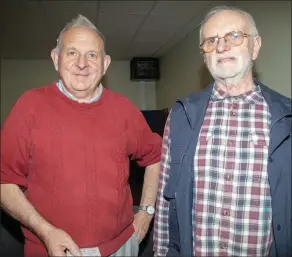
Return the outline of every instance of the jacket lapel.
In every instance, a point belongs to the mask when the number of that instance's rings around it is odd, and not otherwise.
[[[285,98],[279,98],[278,94],[274,92],[270,89],[259,83],[264,97],[269,107],[270,112],[271,116],[270,141],[268,153],[269,159],[268,161],[270,161],[271,156],[274,152],[289,135],[291,136],[291,118],[289,120],[288,117],[291,117],[291,102],[290,103],[290,109],[288,108],[289,104],[287,101],[286,105],[283,100]],[[281,176],[281,169],[275,169],[275,163],[269,163],[268,166],[268,171],[267,169],[270,184],[272,193],[274,196],[278,183]]]
[[[193,129],[197,126],[202,124],[209,101],[212,91],[215,82],[211,82],[206,89],[198,93],[191,94],[189,97],[184,100],[177,100],[182,103],[183,106],[188,120],[192,129]]]
[[[258,82],[260,84],[261,90],[266,101],[269,107],[270,112],[271,116],[270,141],[269,148],[269,158],[277,148],[291,133],[291,119],[286,119],[292,116],[291,111],[291,99],[290,104],[286,105],[281,99],[279,99],[278,95],[270,89]]]

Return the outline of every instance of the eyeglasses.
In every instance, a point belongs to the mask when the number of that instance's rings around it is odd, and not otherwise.
[[[226,34],[222,37],[211,37],[204,39],[200,45],[199,45],[201,49],[204,53],[209,53],[213,51],[217,46],[219,42],[219,39],[224,38],[225,43],[228,43],[229,46],[232,47],[241,45],[243,43],[244,37],[248,37],[251,36],[251,35],[244,33],[240,31],[233,31]]]

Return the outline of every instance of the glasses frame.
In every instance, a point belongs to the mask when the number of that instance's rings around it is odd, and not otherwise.
[[[252,36],[252,35],[245,33],[241,31],[232,31],[227,33],[223,36],[221,37],[216,36],[214,37],[209,37],[204,39],[199,46],[202,52],[205,53],[209,53],[214,51],[218,45],[220,39],[223,38],[224,38],[225,43],[227,42],[226,37],[234,33],[236,33],[241,34],[241,35],[243,39],[241,43],[237,45],[232,45],[232,47],[241,45],[243,42],[245,37],[249,37]],[[203,48],[204,43],[208,40],[210,40],[211,39],[216,39],[216,44],[212,50],[210,51],[204,51]]]

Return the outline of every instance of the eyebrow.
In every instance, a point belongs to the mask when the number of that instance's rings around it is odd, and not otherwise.
[[[79,51],[74,47],[70,47],[65,50],[72,50]]]
[[[72,50],[79,52],[81,52],[79,50],[74,47],[70,47],[66,49],[67,51]],[[93,53],[91,52],[98,53],[102,51],[98,50],[100,51],[94,50],[88,50],[90,51],[86,51],[86,53]]]
[[[212,36],[204,38],[202,41],[203,41],[213,38],[219,37],[218,32],[216,36]],[[233,32],[237,32],[241,31],[242,32],[241,30],[232,30],[230,31],[226,33],[225,33],[223,37],[228,34]],[[245,34],[244,31],[243,33]]]
[[[203,40],[205,40],[218,37],[218,33],[216,36],[212,36],[204,38]]]

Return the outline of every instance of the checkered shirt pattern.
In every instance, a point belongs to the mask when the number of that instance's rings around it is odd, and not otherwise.
[[[267,104],[261,94],[259,85],[255,89],[239,97],[231,97],[214,87],[201,130],[194,159],[195,178],[194,183],[196,188],[193,206],[193,229],[194,256],[267,256],[272,242],[271,221],[271,199],[267,173],[267,161],[269,138],[270,115]],[[166,256],[169,241],[168,220],[168,213],[169,203],[163,198],[163,190],[168,181],[170,165],[170,145],[169,130],[170,114],[165,126],[162,149],[161,169],[158,192],[156,213],[154,225],[154,248],[155,256]]]
[[[232,97],[214,87],[199,137],[194,160],[195,170],[195,184],[196,192],[194,202],[193,218],[196,225],[193,232],[194,238],[194,256],[267,256],[272,241],[271,232],[271,223],[272,215],[270,189],[268,181],[267,168],[269,138],[270,114],[266,103],[260,91],[259,85],[256,88],[239,97]]]
[[[160,173],[158,189],[156,207],[154,225],[153,241],[154,245],[153,248],[154,252],[154,256],[165,256],[168,250],[169,236],[168,218],[169,206],[169,202],[164,199],[163,192],[164,188],[167,183],[169,178],[170,160],[171,159],[170,154],[170,136],[169,138],[170,121],[171,111],[166,121],[162,143],[162,153],[160,165]]]

